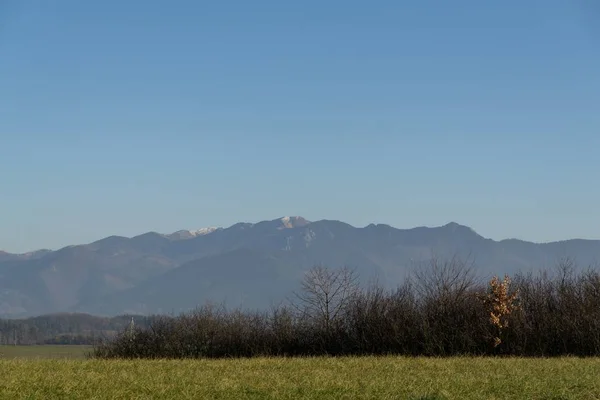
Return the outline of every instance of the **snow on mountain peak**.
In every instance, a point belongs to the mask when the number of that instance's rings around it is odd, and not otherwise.
[[[207,235],[223,228],[219,227],[207,227],[196,230],[182,230],[166,235],[168,238],[176,240],[189,239],[199,236]]]
[[[287,216],[283,217],[279,220],[282,222],[283,226],[287,228],[291,228],[292,226],[291,221],[291,217]]]
[[[279,219],[282,225],[279,229],[289,229],[297,227],[301,227],[309,224],[310,222],[303,218],[304,217],[296,216],[286,216]]]
[[[206,227],[193,231],[189,231],[193,236],[197,236],[204,235],[212,233],[221,228],[215,227]]]

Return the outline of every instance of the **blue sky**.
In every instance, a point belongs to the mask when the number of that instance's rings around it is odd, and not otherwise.
[[[486,237],[545,241],[575,237],[600,238],[600,73],[600,8],[593,0],[419,1],[218,1],[160,1],[0,0],[0,249],[17,252],[89,242],[111,234],[130,236],[148,231],[164,232],[298,215],[311,219],[340,219],[357,226],[383,222],[397,227],[432,226],[454,221],[468,225]]]

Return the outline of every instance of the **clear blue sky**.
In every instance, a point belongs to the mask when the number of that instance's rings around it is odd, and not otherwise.
[[[600,238],[600,6],[594,0],[316,1],[162,1],[0,0],[0,249],[15,252],[89,242],[111,234],[130,236],[152,230],[162,232],[297,215],[310,219],[339,219],[360,227],[373,222],[402,227],[443,225],[451,220],[468,225],[486,237],[544,241],[575,237]]]

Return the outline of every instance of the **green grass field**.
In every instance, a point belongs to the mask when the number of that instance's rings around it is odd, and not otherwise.
[[[563,358],[559,359],[524,359],[460,358],[439,359],[382,357],[351,358],[257,359],[205,360],[144,360],[134,361],[14,359],[0,361],[0,399],[199,399],[353,399],[357,398],[382,399],[600,399],[600,359]]]

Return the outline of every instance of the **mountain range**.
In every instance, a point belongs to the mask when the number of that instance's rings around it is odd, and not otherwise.
[[[301,217],[285,217],[257,223],[238,223],[227,228],[212,227],[193,231],[179,231],[171,234],[147,233],[133,237],[112,236],[87,244],[69,246],[55,251],[41,250],[25,254],[0,253],[0,318],[14,318],[61,312],[84,312],[98,315],[176,313],[189,310],[208,301],[238,307],[264,309],[280,303],[297,288],[305,270],[316,264],[338,267],[346,265],[356,269],[363,281],[376,278],[390,288],[399,284],[408,271],[435,257],[444,259],[455,256],[472,259],[478,273],[484,276],[551,267],[567,256],[584,266],[595,265],[600,258],[600,241],[577,239],[548,243],[535,243],[512,239],[496,241],[483,237],[468,227],[453,222],[439,227],[418,227],[410,229],[398,229],[383,224],[354,227],[346,223],[332,220],[308,221]]]

